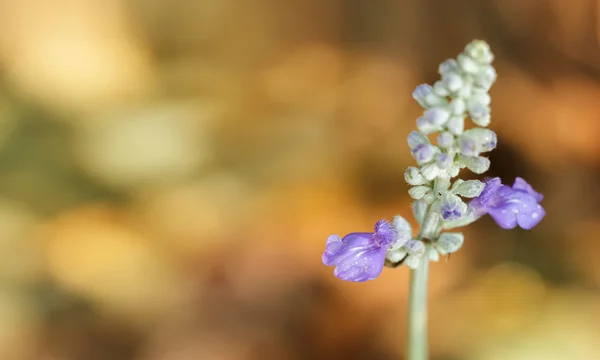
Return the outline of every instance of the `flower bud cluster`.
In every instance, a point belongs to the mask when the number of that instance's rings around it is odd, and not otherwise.
[[[478,175],[487,171],[490,165],[489,159],[481,155],[494,149],[497,144],[497,136],[493,131],[486,128],[491,122],[490,97],[488,92],[496,79],[496,72],[491,64],[494,58],[487,43],[476,40],[467,45],[464,51],[455,59],[450,59],[441,63],[439,67],[440,80],[432,86],[427,84],[419,85],[413,93],[413,97],[424,109],[423,115],[416,120],[417,130],[408,134],[408,145],[417,165],[409,167],[405,173],[405,181],[412,186],[408,193],[416,202],[413,208],[418,221],[423,224],[420,239],[411,239],[421,245],[412,244],[388,251],[388,261],[397,263],[403,254],[404,263],[414,268],[425,255],[431,260],[436,261],[440,255],[450,254],[462,246],[463,238],[461,233],[440,233],[445,222],[456,222],[468,213],[468,207],[461,197],[469,198],[478,197],[485,185],[477,180],[464,181],[460,179],[452,182],[462,168],[467,168]],[[436,225],[427,226],[427,219],[422,218],[427,215],[439,220],[428,223]],[[468,118],[474,125],[465,130],[465,123]]]

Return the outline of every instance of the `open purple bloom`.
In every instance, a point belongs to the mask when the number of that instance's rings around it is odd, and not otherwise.
[[[487,213],[496,221],[499,226],[505,229],[511,229],[516,227],[517,225],[524,229],[531,229],[540,222],[545,215],[545,209],[538,203],[543,199],[543,195],[535,191],[526,181],[519,177],[517,177],[512,187],[502,184],[500,178],[492,178],[485,181],[485,188],[479,196],[471,201],[469,205],[473,212],[477,216],[481,216]]]
[[[387,251],[394,243],[398,237],[396,230],[385,220],[381,220],[376,224],[374,233],[351,233],[347,235],[342,239],[337,235],[332,235],[327,239],[326,248],[322,256],[322,260],[325,265],[331,266],[335,266],[334,275],[343,280],[361,282],[373,279],[380,275],[383,269]]]

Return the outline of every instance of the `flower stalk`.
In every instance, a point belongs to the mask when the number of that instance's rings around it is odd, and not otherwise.
[[[407,142],[417,165],[406,168],[405,181],[413,187],[407,192],[414,201],[412,206],[415,219],[420,226],[418,235],[414,238],[411,224],[401,216],[395,216],[391,223],[384,219],[376,224],[373,232],[351,233],[343,237],[336,235],[329,236],[322,258],[323,264],[335,267],[334,275],[342,280],[360,282],[376,279],[386,266],[394,268],[403,265],[411,269],[407,323],[406,360],[426,360],[428,356],[427,329],[427,294],[429,262],[458,251],[464,244],[463,232],[445,232],[470,224],[488,213],[504,230],[519,227],[529,230],[538,224],[546,214],[541,202],[544,196],[536,191],[524,179],[517,177],[513,186],[504,185],[499,178],[484,179],[486,181],[454,179],[465,168],[476,174],[482,174],[490,168],[490,160],[483,155],[497,147],[498,136],[487,127],[491,121],[491,98],[488,92],[498,76],[492,64],[494,57],[487,43],[475,39],[456,59],[449,59],[441,63],[439,69],[441,79],[432,86],[427,84],[419,85],[413,93],[413,97],[424,109],[423,115],[416,120],[417,129],[408,135]],[[465,131],[465,122],[468,118],[474,124]]]

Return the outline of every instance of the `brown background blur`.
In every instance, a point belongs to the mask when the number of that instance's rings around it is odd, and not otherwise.
[[[359,284],[341,282],[320,261],[327,235],[369,230],[380,217],[411,216],[403,171],[412,163],[405,140],[421,110],[410,96],[416,84],[436,81],[438,63],[459,53],[474,37],[488,41],[497,57],[498,80],[492,91],[492,129],[499,134],[499,146],[491,155],[491,174],[509,182],[521,175],[545,196],[546,219],[532,231],[503,231],[487,218],[466,229],[466,245],[447,262],[434,263],[431,270],[430,333],[432,360],[599,359],[600,344],[600,76],[600,1],[594,0],[239,0],[0,0],[0,360],[101,360],[402,359],[408,271],[386,269],[378,280]]]

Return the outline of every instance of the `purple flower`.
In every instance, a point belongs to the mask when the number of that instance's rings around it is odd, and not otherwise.
[[[512,187],[502,184],[500,178],[493,178],[485,180],[485,188],[477,198],[473,199],[469,205],[473,212],[477,216],[481,216],[487,213],[496,221],[499,226],[505,229],[511,229],[516,227],[517,225],[524,229],[531,229],[540,222],[545,215],[545,209],[538,203],[543,199],[543,195],[535,191],[526,181],[519,177],[517,177]]]
[[[326,248],[322,256],[322,260],[325,265],[331,266],[335,266],[334,275],[343,280],[361,282],[374,279],[382,272],[387,251],[391,247],[398,237],[396,230],[385,220],[381,220],[376,224],[374,233],[351,233],[347,235],[342,239],[337,235],[332,235],[327,239]]]

